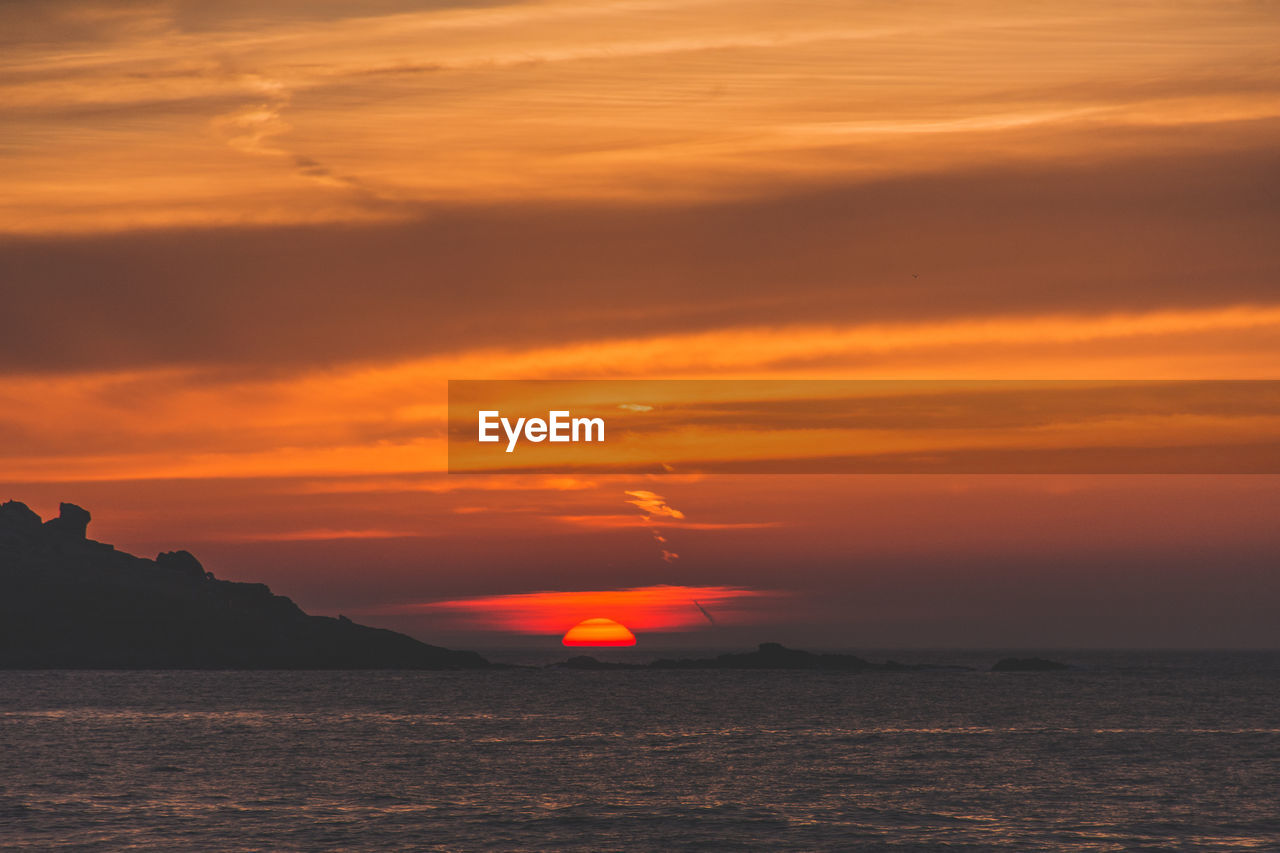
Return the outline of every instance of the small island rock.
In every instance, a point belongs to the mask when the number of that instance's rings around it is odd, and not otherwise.
[[[1037,657],[1029,658],[1006,658],[999,661],[992,667],[992,671],[1001,672],[1055,671],[1072,669],[1068,664]]]

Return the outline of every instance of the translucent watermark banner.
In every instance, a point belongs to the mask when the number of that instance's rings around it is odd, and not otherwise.
[[[1235,474],[1280,474],[1280,380],[1207,381],[993,380],[453,380],[449,382],[448,466],[451,473],[664,473]]]

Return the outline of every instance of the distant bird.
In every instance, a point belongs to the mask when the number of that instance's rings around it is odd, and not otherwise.
[[[912,276],[913,279],[918,279],[919,277],[920,276],[916,273],[913,273]]]
[[[692,603],[697,607],[706,618],[710,624],[715,625],[716,623],[714,619],[708,611],[698,602],[695,599]]]

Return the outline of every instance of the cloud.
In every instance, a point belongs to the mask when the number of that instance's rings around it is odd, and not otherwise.
[[[646,523],[651,523],[657,518],[679,521],[686,519],[684,513],[670,506],[662,496],[647,490],[631,490],[624,493],[632,499],[625,501],[635,506],[644,514],[643,518]],[[660,558],[667,563],[672,563],[679,559],[680,555],[666,546],[668,541],[658,528],[654,527],[649,530],[655,543],[659,545]]]
[[[245,88],[261,100],[212,119],[212,125],[232,148],[245,153],[279,157],[288,156],[288,152],[271,141],[288,132],[291,127],[281,116],[290,99],[290,93],[282,82],[253,75],[243,75]]]
[[[411,221],[353,226],[224,228],[0,240],[0,277],[7,285],[5,310],[0,316],[0,362],[10,371],[193,365],[275,365],[279,368],[412,359],[487,348],[515,351],[582,346],[588,375],[623,370],[623,375],[763,362],[727,336],[700,343],[697,336],[728,329],[853,328],[914,324],[927,329],[950,323],[1007,338],[1020,317],[1092,318],[1271,304],[1280,260],[1265,248],[1280,225],[1280,201],[1258,190],[1277,165],[1273,145],[1266,150],[1154,154],[1144,160],[942,174],[697,205],[436,205]],[[618,357],[595,365],[586,356],[603,343],[650,341],[627,362]],[[285,166],[296,183],[297,162],[228,151],[224,155],[240,164],[261,159]],[[820,338],[785,355],[796,360],[819,357],[833,344]],[[302,167],[331,176],[347,175],[318,155],[306,152]],[[318,185],[306,208],[315,212],[342,193]],[[978,328],[985,318],[1009,320],[1008,327]],[[524,322],[535,310],[544,322]],[[713,344],[732,346],[717,357]],[[654,353],[652,341],[672,344]]]
[[[666,540],[657,538],[663,534],[652,527],[652,521],[643,516],[600,514],[581,515],[567,514],[548,515],[549,520],[578,527],[598,529],[643,528],[655,533],[655,541],[663,545]],[[691,522],[684,519],[677,522],[665,522],[678,524],[679,529],[693,531],[743,530],[767,528],[779,526],[778,522]]]
[[[1275,21],[1253,4],[1119,6],[1108,11],[990,5],[928,14],[883,3],[874,9],[827,3],[631,0],[624,3],[481,3],[321,2],[305,12],[297,3],[49,2],[0,3],[0,41],[13,37],[0,87],[0,115],[10,144],[0,149],[8,202],[0,204],[0,231],[45,235],[134,229],[411,220],[447,207],[583,204],[608,210],[721,205],[837,186],[976,171],[1146,160],[1154,150],[1231,158],[1242,149],[1274,150],[1280,86],[1267,63],[1241,64],[1237,57],[1264,53],[1278,34]],[[809,231],[832,239],[861,233],[863,224],[849,220]],[[635,274],[689,250],[644,238],[642,246],[664,245]],[[1150,44],[1123,44],[1107,37],[1115,31],[1147,31]],[[739,240],[734,251],[750,255],[767,240]],[[852,219],[884,207],[851,205],[841,211]],[[804,99],[793,96],[795,79],[815,81]],[[1029,53],[1028,34],[1054,33]],[[802,267],[810,253],[800,248],[788,257]],[[793,288],[807,277],[798,269],[784,280]],[[696,274],[675,292],[706,285]],[[918,223],[910,235],[929,234],[932,223]],[[643,281],[621,292],[649,292]],[[959,192],[941,206],[964,204]]]
[[[684,513],[670,506],[662,496],[648,490],[629,490],[624,493],[631,497],[626,502],[637,507],[649,519],[659,518],[684,519]]]
[[[383,614],[430,614],[452,623],[474,629],[509,631],[528,634],[560,634],[582,619],[600,617],[615,619],[635,631],[675,631],[706,627],[707,620],[693,601],[716,608],[718,621],[725,624],[752,624],[776,618],[769,610],[789,594],[777,590],[724,586],[696,586],[659,585],[632,588],[573,591],[543,591],[411,604],[385,606],[368,612]]]
[[[593,490],[599,487],[598,481],[569,476],[469,476],[460,478],[437,475],[390,478],[348,477],[320,480],[300,480],[281,487],[283,491],[293,494],[338,494],[423,492],[434,494],[481,491],[523,492],[532,491],[563,492]]]
[[[211,533],[207,535],[208,541],[229,542],[296,542],[338,540],[418,538],[440,534],[432,531],[402,529],[394,530],[377,528],[363,529],[312,528],[308,529],[253,532],[231,532]]]
[[[1267,369],[1280,342],[1280,305],[1256,305],[1218,309],[1087,316],[1002,317],[939,323],[728,329],[697,335],[671,335],[519,350],[478,350],[405,362],[365,363],[253,375],[241,370],[173,369],[0,374],[0,471],[11,481],[97,480],[170,477],[291,476],[301,478],[297,488],[316,492],[435,491],[484,488],[485,478],[452,478],[447,486],[412,475],[445,469],[445,375],[547,377],[562,375],[633,375],[640,368],[658,375],[792,377],[971,378],[1272,378]],[[753,422],[755,408],[719,412],[716,400],[703,400],[700,407],[664,406],[660,428],[695,420]],[[780,447],[788,458],[810,446],[779,428],[804,428],[804,401],[797,402],[790,421],[761,417],[759,423],[776,431],[775,448],[752,448],[756,458],[772,458]],[[598,477],[509,477],[513,489],[589,489]],[[889,430],[929,414],[907,400],[900,407],[880,406],[878,419],[859,423]],[[812,403],[830,429],[857,426],[860,418],[832,417],[825,404]],[[664,504],[626,494],[640,522]],[[687,520],[659,514],[662,524],[688,524]],[[679,458],[697,460],[686,443]]]
[[[240,76],[247,91],[261,100],[214,118],[210,125],[223,136],[230,147],[245,154],[270,157],[290,166],[300,176],[323,186],[352,192],[372,202],[386,203],[392,200],[373,190],[365,180],[355,176],[341,174],[312,157],[292,151],[287,136],[293,128],[283,117],[292,99],[292,92],[283,81],[248,74]]]

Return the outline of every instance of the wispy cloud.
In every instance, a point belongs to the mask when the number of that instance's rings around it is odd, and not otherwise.
[[[777,605],[789,595],[783,591],[726,586],[657,586],[575,591],[544,591],[389,606],[370,611],[381,614],[428,614],[471,628],[535,634],[562,633],[582,619],[600,617],[615,619],[635,631],[674,631],[705,627],[708,622],[693,601],[715,608],[720,624],[751,624],[776,618]]]
[[[281,491],[293,494],[344,494],[418,492],[436,494],[495,491],[510,492],[561,492],[588,491],[598,488],[599,481],[569,476],[507,476],[503,475],[458,477],[435,475],[425,476],[387,478],[349,477],[324,480],[302,480],[279,486]]]
[[[976,4],[922,11],[892,3],[846,4],[725,0],[591,4],[554,0],[469,8],[421,8],[379,15],[358,4],[324,4],[329,15],[245,14],[243,4],[211,4],[199,14],[154,2],[116,13],[99,3],[65,4],[79,15],[32,15],[26,2],[8,17],[0,6],[0,29],[29,33],[8,44],[0,68],[0,113],[13,144],[0,153],[17,206],[0,205],[0,231],[49,232],[245,222],[386,221],[425,204],[538,198],[706,202],[798,183],[811,185],[982,165],[1007,156],[1044,160],[1147,152],[1146,129],[1221,126],[1229,140],[1258,134],[1244,125],[1280,116],[1279,84],[1268,62],[1280,25],[1258,5]],[[1116,31],[1146,31],[1149,44],[1107,38]],[[794,80],[809,80],[804,99],[795,97]],[[82,120],[108,111],[110,127]],[[247,153],[259,162],[237,162],[225,155]]]
[[[226,542],[296,542],[353,539],[378,539],[419,538],[439,534],[432,531],[404,529],[347,529],[313,528],[309,529],[254,532],[235,531],[210,534],[208,538],[213,541]]]
[[[557,514],[548,517],[551,521],[583,528],[609,529],[642,528],[654,533],[657,544],[665,544],[667,540],[660,531],[655,533],[650,522],[643,517],[632,515],[593,514],[587,515]],[[779,526],[777,522],[694,522],[683,520],[678,523],[680,530],[693,531],[741,530],[759,529]]]
[[[684,513],[670,506],[664,497],[648,490],[631,490],[624,493],[630,497],[626,502],[636,506],[643,514],[643,518],[646,523],[652,523],[655,519],[684,520]],[[666,547],[668,540],[656,526],[649,531],[655,542],[660,545],[659,552],[661,559],[667,563],[675,562],[681,556],[676,552]]]
[[[1280,333],[1280,305],[1260,305],[1126,314],[1008,317],[917,323],[735,328],[703,333],[606,340],[589,344],[460,352],[440,357],[297,372],[260,378],[173,368],[0,376],[0,469],[11,482],[218,477],[293,477],[301,492],[453,491],[475,489],[590,490],[598,480],[587,477],[426,478],[405,475],[439,473],[445,470],[443,376],[636,376],[636,354],[651,376],[951,378],[1272,378],[1268,357]],[[656,493],[636,488],[624,497],[639,512],[628,521],[565,523],[644,524],[646,520],[697,529]]]
[[[644,515],[646,519],[651,520],[658,518],[685,519],[684,513],[670,506],[662,496],[648,490],[629,490],[624,493],[630,497],[626,502],[636,506]]]

